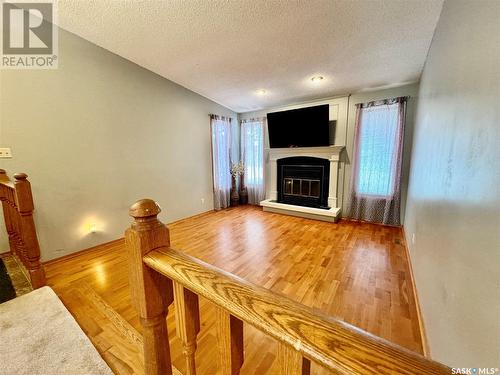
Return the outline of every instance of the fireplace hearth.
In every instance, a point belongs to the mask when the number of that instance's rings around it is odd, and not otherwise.
[[[277,182],[278,202],[287,204],[324,209],[329,209],[328,204],[330,165],[329,160],[322,158],[303,156],[282,158],[277,160]]]

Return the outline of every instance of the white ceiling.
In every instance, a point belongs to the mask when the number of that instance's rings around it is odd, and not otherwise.
[[[196,92],[238,112],[243,112],[300,101],[413,82],[419,79],[441,9],[443,0],[206,0],[59,0],[59,26]],[[324,76],[325,80],[315,86],[309,79],[317,74]],[[259,89],[267,89],[267,95],[260,96],[255,93]]]

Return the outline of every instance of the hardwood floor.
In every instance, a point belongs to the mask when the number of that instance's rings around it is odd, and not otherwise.
[[[422,353],[422,343],[401,229],[362,223],[346,222],[335,224],[263,212],[258,208],[249,206],[210,213],[169,224],[172,246],[218,267],[325,313],[336,316],[349,323],[415,351]],[[121,240],[46,266],[47,282],[56,292],[115,372],[121,374],[143,374],[141,347],[142,340],[138,318],[131,306],[128,284],[126,251]],[[241,374],[275,374],[276,343],[252,327],[245,326],[245,362]],[[217,370],[214,306],[201,299],[201,331],[198,337],[197,364],[199,374],[216,374]],[[169,312],[168,324],[174,365],[183,373],[185,367],[179,340],[175,335],[174,313],[172,305]],[[312,372],[318,374],[324,371],[313,366]]]

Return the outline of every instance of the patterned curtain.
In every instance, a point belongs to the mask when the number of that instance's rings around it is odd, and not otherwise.
[[[212,146],[212,162],[214,198],[214,209],[217,210],[228,207],[230,204],[231,177],[230,170],[230,155],[231,133],[231,118],[214,115],[210,115]]]
[[[400,226],[401,174],[403,141],[407,96],[357,105],[355,145],[351,186],[351,199],[348,214],[353,219]]]
[[[251,204],[258,204],[265,199],[264,162],[264,127],[265,119],[251,119],[241,121],[241,144],[242,160],[245,166],[244,181],[248,191],[248,202]]]

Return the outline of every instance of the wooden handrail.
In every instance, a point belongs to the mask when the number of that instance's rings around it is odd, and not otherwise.
[[[9,240],[10,251],[20,262],[26,269],[32,285],[35,289],[45,285],[45,276],[44,269],[40,261],[40,249],[38,241],[33,217],[34,205],[30,182],[29,182],[25,173],[18,173],[14,175],[15,182],[10,181],[4,169],[0,169],[0,199],[2,203],[5,224]]]
[[[152,200],[144,200],[137,203],[130,212],[136,221],[127,232],[129,248],[138,246],[138,242],[134,241],[135,233],[134,226],[147,224],[148,228],[155,228],[146,239],[147,247],[142,250],[142,263],[136,257],[131,265],[132,274],[137,269],[143,269],[152,274],[161,275],[166,279],[196,295],[204,297],[217,305],[217,330],[222,370],[223,374],[238,374],[243,362],[243,335],[242,322],[248,323],[279,341],[278,358],[280,371],[284,374],[309,374],[310,360],[338,374],[450,374],[449,368],[334,318],[320,314],[305,306],[266,289],[255,285],[195,258],[170,248],[168,229],[156,217],[160,209]],[[143,289],[143,294],[135,297],[136,301],[155,299],[156,290],[151,296],[148,290]],[[188,372],[194,375],[194,355],[190,352],[192,367]],[[177,320],[177,324],[185,324],[186,318]],[[141,212],[141,216],[133,216],[136,212]],[[151,372],[147,374],[160,374],[157,372]],[[176,315],[178,309],[176,302]],[[196,321],[192,318],[187,320]]]

